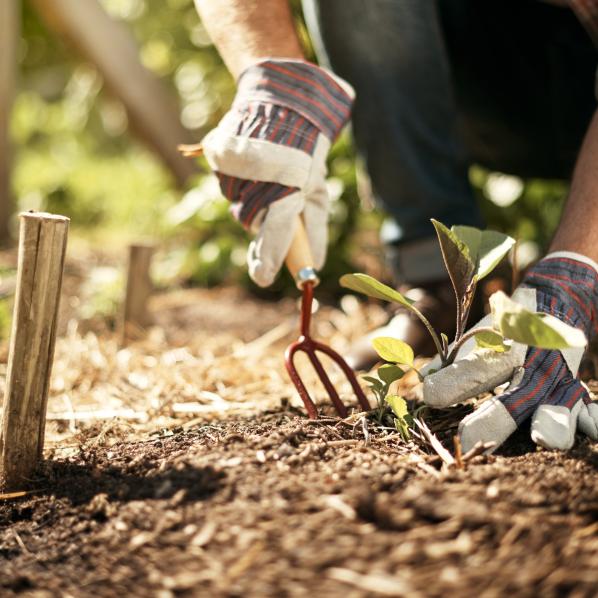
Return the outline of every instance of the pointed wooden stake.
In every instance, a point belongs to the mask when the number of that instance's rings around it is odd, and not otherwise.
[[[122,328],[122,343],[126,344],[127,340],[134,338],[152,322],[148,310],[148,301],[153,290],[150,274],[151,259],[156,247],[150,244],[137,244],[129,246],[129,258]]]
[[[41,456],[43,448],[48,391],[54,352],[57,320],[68,231],[69,218],[45,213],[28,212],[20,215],[20,227],[17,283],[8,361],[6,385],[0,432],[0,488],[4,490],[21,490],[29,482]]]

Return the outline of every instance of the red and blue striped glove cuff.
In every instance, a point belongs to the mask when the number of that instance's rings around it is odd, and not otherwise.
[[[246,69],[239,78],[238,89],[233,108],[244,111],[253,103],[269,104],[290,109],[300,115],[316,127],[331,141],[335,139],[349,119],[354,95],[352,88],[323,69],[306,61],[268,59]]]
[[[594,267],[588,263],[571,258],[556,254],[553,256],[549,255],[533,267],[524,278],[522,285],[537,289],[538,311],[550,314],[567,323],[583,331],[589,339],[598,334],[598,273]]]
[[[286,147],[298,149],[308,154],[313,155],[320,130],[301,115],[287,108],[268,104],[257,103],[248,105],[241,111],[226,116],[220,126],[231,134],[236,136],[265,141]]]
[[[249,230],[257,214],[272,203],[294,193],[298,189],[274,183],[246,180],[217,173],[221,190],[224,196],[231,201],[231,214],[242,224],[245,229]]]

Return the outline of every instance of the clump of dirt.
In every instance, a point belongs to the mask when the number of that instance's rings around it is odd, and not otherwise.
[[[88,446],[72,456],[45,463],[34,485],[37,491],[21,499],[0,502],[0,594],[4,596],[306,596],[442,596],[451,595],[474,596],[594,596],[598,590],[598,491],[597,487],[598,447],[582,440],[569,454],[543,451],[475,457],[464,470],[442,468],[438,456],[426,453],[419,444],[402,442],[396,433],[365,428],[362,423],[325,419],[313,423],[290,411],[281,410],[254,417],[207,423],[183,431],[158,434],[144,442],[124,442],[108,447]]]

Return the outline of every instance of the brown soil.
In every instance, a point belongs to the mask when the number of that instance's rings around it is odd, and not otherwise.
[[[598,450],[584,441],[572,453],[528,452],[512,456],[477,457],[463,470],[439,471],[438,458],[392,437],[372,435],[366,444],[362,427],[326,421],[314,424],[291,412],[278,411],[255,418],[237,418],[139,442],[82,451],[76,456],[46,463],[33,496],[0,505],[0,587],[2,596],[318,596],[437,596],[450,595],[475,596],[595,596],[598,588],[598,493],[596,485]]]
[[[0,596],[156,596],[478,596],[595,596],[598,592],[598,445],[580,439],[569,454],[536,450],[523,429],[497,455],[475,457],[462,469],[447,467],[423,441],[404,442],[393,430],[377,428],[373,421],[354,417],[340,422],[327,411],[317,423],[305,419],[281,366],[281,350],[295,334],[294,301],[269,306],[232,289],[216,291],[182,291],[157,298],[153,310],[158,327],[124,350],[109,332],[96,335],[65,325],[65,335],[59,342],[51,397],[46,458],[26,497],[0,497]],[[346,300],[343,311],[325,308],[318,315],[318,333],[341,350],[352,336],[375,323],[380,314]],[[448,447],[458,420],[471,406],[429,415],[427,421]],[[85,419],[77,413],[98,407],[131,410],[131,417]],[[266,335],[282,322],[287,322],[273,338]],[[192,407],[189,413],[174,407],[182,403]],[[221,411],[230,402],[236,409]]]

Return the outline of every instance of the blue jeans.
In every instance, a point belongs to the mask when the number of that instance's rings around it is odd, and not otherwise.
[[[306,21],[319,59],[355,87],[357,94],[352,123],[358,153],[366,168],[375,201],[390,215],[381,232],[397,277],[411,284],[446,277],[429,218],[435,218],[447,224],[483,225],[468,178],[468,167],[475,162],[496,170],[524,176],[568,176],[595,106],[594,92],[596,51],[570,10],[530,0],[302,0]]]

